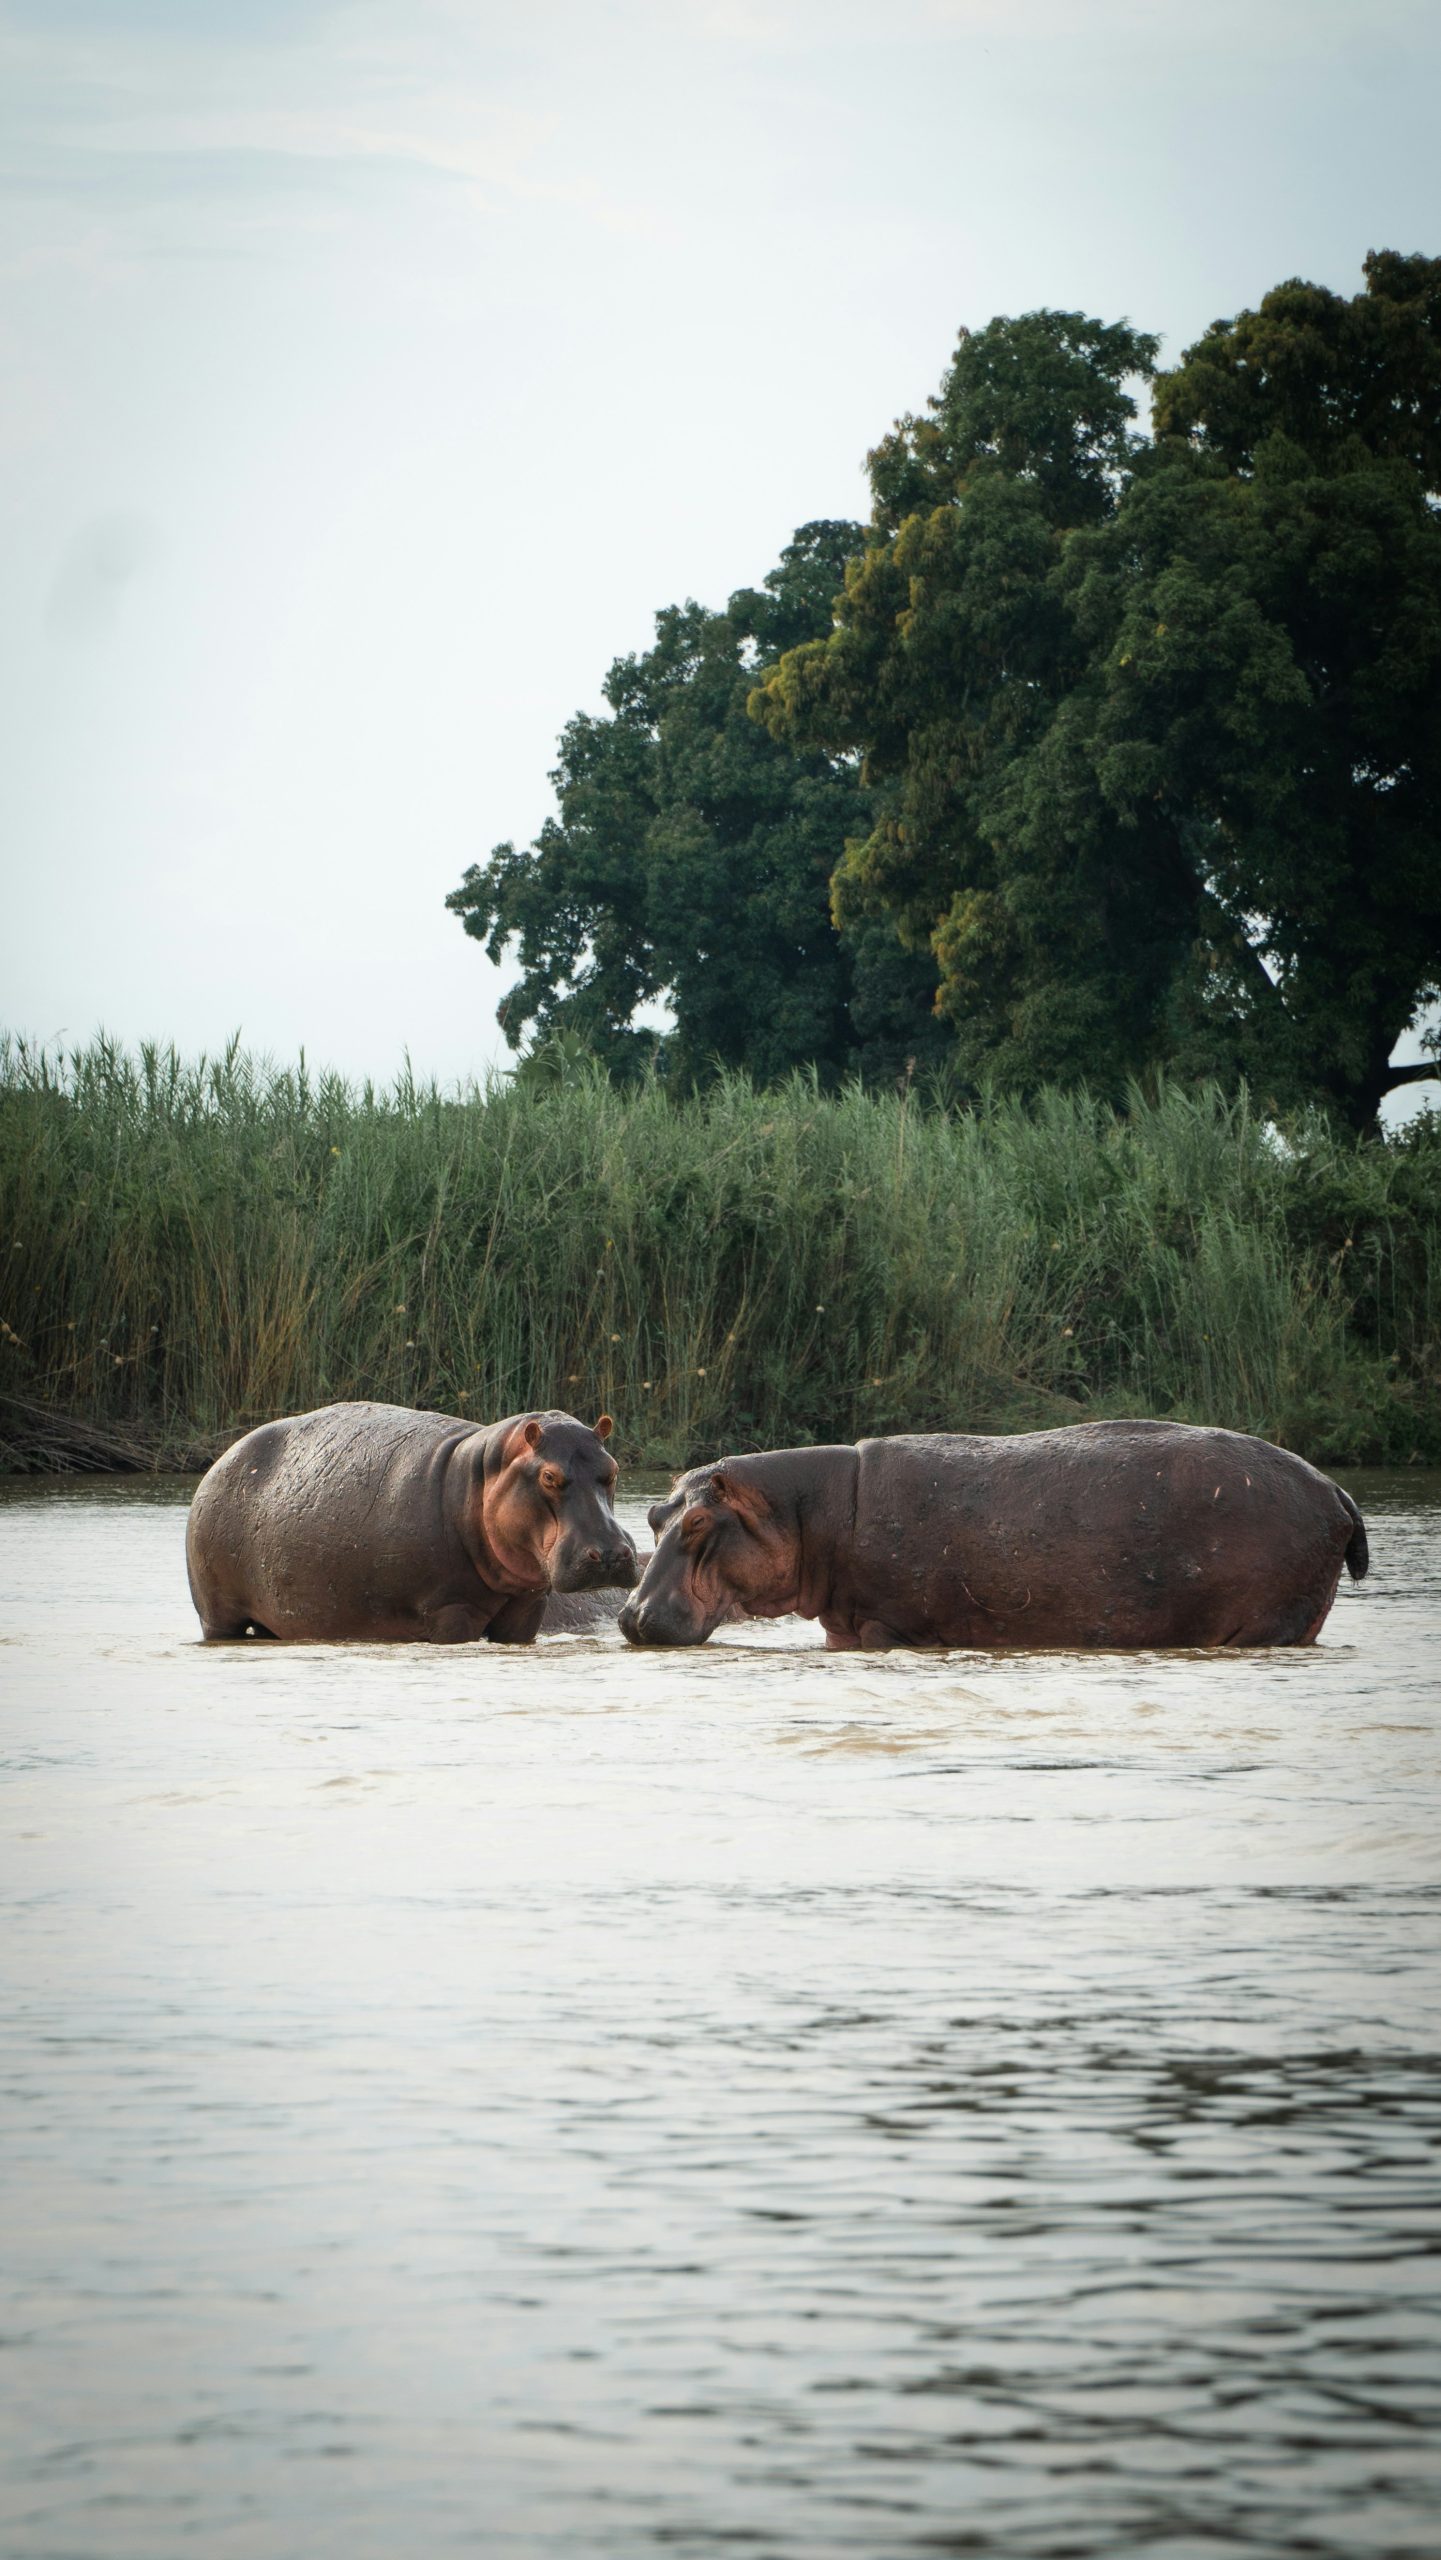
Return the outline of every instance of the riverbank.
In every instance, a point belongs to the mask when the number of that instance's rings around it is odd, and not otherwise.
[[[1350,1140],[1317,1118],[1275,1132],[1245,1099],[1167,1088],[1119,1113],[1075,1093],[948,1112],[911,1095],[821,1094],[803,1080],[763,1093],[736,1079],[689,1101],[588,1077],[539,1093],[500,1080],[458,1096],[406,1082],[384,1094],[231,1054],[212,1062],[96,1044],[67,1060],[0,1051],[0,1465],[22,1470],[195,1469],[257,1418],[356,1395],[489,1417],[536,1403],[616,1413],[621,1455],[657,1467],[722,1449],[941,1427],[1001,1430],[1141,1411],[1259,1431],[1325,1464],[1438,1462],[1441,1447],[1441,1128],[1424,1123],[1383,1142]]]

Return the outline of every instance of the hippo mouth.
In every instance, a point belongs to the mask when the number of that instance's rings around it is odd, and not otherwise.
[[[713,1629],[705,1624],[689,1623],[678,1618],[656,1602],[631,1599],[621,1610],[617,1622],[620,1631],[627,1641],[636,1647],[696,1647],[704,1643]]]

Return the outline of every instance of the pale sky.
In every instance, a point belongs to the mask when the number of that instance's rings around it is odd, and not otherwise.
[[[866,514],[865,451],[938,383],[959,326],[1049,303],[1161,330],[1165,356],[1290,273],[1355,292],[1369,246],[1441,252],[1441,16],[1431,0],[817,0],[532,0],[11,0],[0,8],[0,338],[4,366],[0,824],[7,879],[0,1022],[55,1043],[107,1029],[213,1049],[238,1028],[251,1046],[386,1078],[403,1059],[450,1080],[505,1054],[492,1015],[504,983],[442,905],[467,863],[542,821],[558,731],[665,604],[755,581],[807,517]]]

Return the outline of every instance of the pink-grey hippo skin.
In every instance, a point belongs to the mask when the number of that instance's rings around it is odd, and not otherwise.
[[[233,1445],[201,1479],[188,1517],[187,1559],[192,1595],[207,1640],[259,1635],[292,1641],[530,1643],[541,1629],[553,1594],[599,1595],[606,1585],[628,1589],[637,1578],[634,1548],[611,1508],[617,1469],[605,1445],[613,1425],[604,1415],[593,1430],[561,1411],[523,1414],[487,1426],[444,1415],[358,1401],[264,1424]]]
[[[1292,1646],[1313,1642],[1333,1603],[1343,1560],[1356,1580],[1368,1569],[1365,1527],[1352,1499],[1307,1463],[1260,1440],[1222,1430],[1147,1421],[1097,1423],[1010,1437],[955,1435],[900,1437],[734,1458],[687,1473],[648,1516],[658,1544],[618,1623],[635,1645],[697,1645],[726,1622],[794,1613],[821,1620],[830,1649],[909,1647],[1113,1649]]]

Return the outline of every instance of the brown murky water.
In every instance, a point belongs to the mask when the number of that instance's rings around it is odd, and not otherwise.
[[[15,2560],[368,2560],[368,2555],[832,2556],[1431,2555],[1441,2546],[1441,2314],[1437,2284],[1441,1479],[1350,1479],[1371,1519],[1374,1578],[1343,1596],[1314,1653],[1216,1658],[825,1657],[805,1629],[753,1630],[692,1656],[627,1654],[614,1634],[517,1653],[200,1648],[182,1580],[183,1487],[13,1491],[0,1506],[3,2053],[2,2549]]]

